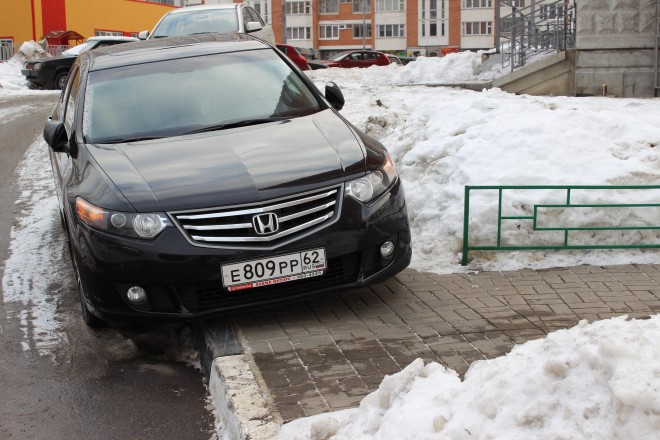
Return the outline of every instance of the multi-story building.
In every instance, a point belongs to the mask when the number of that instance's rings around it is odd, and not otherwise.
[[[364,48],[406,55],[422,54],[431,56],[462,49],[481,49],[494,47],[494,0],[270,0],[245,0],[256,8],[274,28],[277,40],[302,48],[318,57],[324,58],[345,50]],[[220,0],[206,0],[206,3],[216,2]]]

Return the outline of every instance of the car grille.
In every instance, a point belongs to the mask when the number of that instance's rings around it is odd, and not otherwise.
[[[275,245],[292,238],[326,226],[336,219],[340,209],[342,187],[338,186],[290,197],[273,200],[261,203],[203,210],[169,213],[179,227],[193,244],[205,246],[234,247],[248,247],[256,245]]]
[[[285,283],[232,292],[225,291],[222,287],[221,280],[203,283],[182,285],[176,286],[181,303],[191,312],[195,313],[209,310],[238,308],[249,305],[279,301],[320,290],[331,290],[335,287],[356,282],[360,268],[360,252],[328,260],[328,268],[325,274],[321,276]]]

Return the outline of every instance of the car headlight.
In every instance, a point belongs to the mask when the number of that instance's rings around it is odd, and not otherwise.
[[[41,70],[42,68],[42,63],[35,63],[33,66],[32,70]]]
[[[366,175],[360,178],[348,182],[346,186],[346,195],[352,197],[360,202],[365,203],[378,197],[384,193],[397,179],[397,173],[396,168],[390,156],[386,152],[386,160],[382,167],[378,170],[370,172]]]
[[[94,229],[135,238],[153,239],[164,229],[172,224],[169,220],[163,213],[131,213],[108,210],[96,206],[79,197],[76,200],[76,213],[78,218],[83,222]]]

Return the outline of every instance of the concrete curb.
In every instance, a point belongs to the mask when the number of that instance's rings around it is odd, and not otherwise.
[[[210,393],[223,428],[223,438],[241,440],[265,440],[269,439],[278,433],[280,424],[272,414],[273,410],[268,393],[263,388],[253,373],[250,363],[245,354],[232,356],[218,357],[214,359],[209,384]]]
[[[206,376],[212,401],[220,424],[220,433],[222,440],[267,440],[277,434],[282,422],[256,365],[249,354],[244,354],[242,346],[232,324],[227,320],[219,319],[201,322],[193,326],[193,332],[199,344],[201,364]]]

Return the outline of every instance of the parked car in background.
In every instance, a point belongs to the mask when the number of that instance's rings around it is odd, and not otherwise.
[[[411,239],[403,187],[392,159],[384,146],[355,127],[338,114],[345,100],[337,84],[327,84],[323,95],[306,75],[293,67],[282,52],[260,40],[244,34],[208,34],[133,43],[129,50],[118,46],[82,53],[71,70],[70,79],[44,129],[61,213],[80,294],[83,318],[92,327],[108,321],[192,319],[379,282],[403,270],[411,259]]]
[[[391,63],[387,55],[381,52],[366,50],[355,50],[342,52],[325,61],[320,61],[320,63],[330,67],[355,68],[364,68],[374,66],[383,66],[388,65]]]
[[[280,50],[297,65],[303,71],[311,69],[306,58],[298,52],[296,48],[290,45],[286,44],[277,44],[276,47]]]
[[[65,51],[59,56],[42,58],[26,61],[23,65],[21,72],[30,84],[30,87],[35,88],[42,87],[46,89],[58,89],[62,90],[66,84],[68,73],[76,58],[82,52],[101,47],[128,42],[135,42],[139,39],[131,37],[109,36],[97,36],[88,38],[86,41]]]
[[[406,65],[410,63],[411,62],[416,60],[416,57],[398,56],[398,57],[403,64]]]
[[[328,67],[323,61],[319,60],[308,60],[308,64],[312,70],[323,69],[327,69]]]
[[[389,54],[387,56],[391,63],[393,64],[402,65],[404,64],[400,58],[398,56]]]
[[[143,39],[149,39],[208,33],[249,33],[270,43],[275,44],[274,34],[271,25],[267,24],[255,9],[241,3],[227,3],[223,4],[201,5],[174,9],[164,15],[158,22],[152,31],[143,31],[139,33],[138,38]]]

